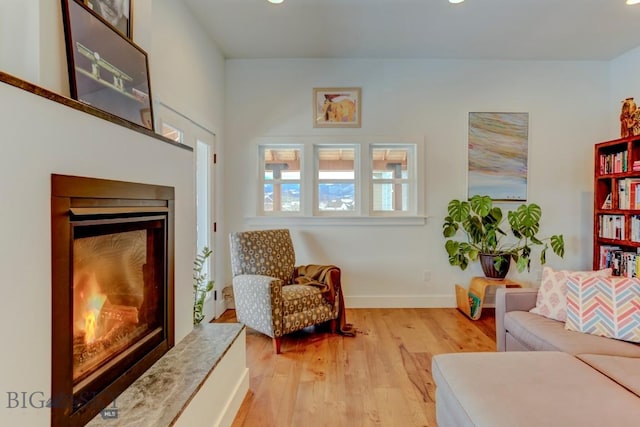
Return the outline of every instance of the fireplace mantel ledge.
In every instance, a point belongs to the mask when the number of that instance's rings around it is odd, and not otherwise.
[[[116,409],[117,418],[104,417],[100,413],[86,425],[92,427],[104,426],[109,427],[152,425],[157,427],[179,425],[185,421],[178,419],[183,415],[187,418],[198,417],[209,418],[198,421],[212,426],[212,420],[219,418],[221,414],[186,414],[197,393],[211,384],[205,384],[218,365],[225,359],[239,359],[243,361],[238,371],[241,375],[236,384],[240,395],[236,398],[244,399],[243,386],[248,386],[248,377],[245,360],[245,326],[237,323],[216,323],[199,325],[132,384],[107,409]],[[222,384],[218,383],[212,386],[223,391],[228,399],[233,390],[228,383]],[[230,371],[225,365],[221,370]],[[208,401],[209,409],[214,402]],[[234,411],[226,417],[236,415]],[[233,354],[238,352],[242,355]]]
[[[10,85],[66,106],[86,113],[132,130],[146,135],[184,150],[193,151],[193,148],[185,144],[179,143],[163,136],[145,127],[129,121],[115,115],[99,109],[85,103],[72,99],[39,86],[2,71],[0,71],[0,81]]]

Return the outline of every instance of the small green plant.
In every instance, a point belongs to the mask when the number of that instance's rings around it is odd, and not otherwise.
[[[193,273],[194,304],[193,313],[193,324],[197,325],[204,319],[203,306],[207,293],[213,289],[214,285],[213,280],[208,280],[207,272],[202,272],[207,259],[211,256],[212,252],[208,247],[204,247],[199,255],[197,255],[194,262]]]

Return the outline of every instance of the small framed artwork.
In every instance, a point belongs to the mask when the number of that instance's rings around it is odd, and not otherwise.
[[[489,195],[493,200],[506,201],[527,201],[528,161],[528,137],[529,113],[491,112],[469,112],[468,137],[468,198],[477,195]]]
[[[71,97],[77,100],[149,129],[153,130],[153,115],[147,53],[112,26],[108,25],[80,3],[74,0],[63,0],[62,3]]]
[[[313,88],[313,120],[314,127],[321,128],[334,128],[361,127],[361,88]]]
[[[132,9],[131,0],[81,0],[83,4],[93,11],[112,26],[127,37],[131,39],[132,37],[132,15],[131,11]]]

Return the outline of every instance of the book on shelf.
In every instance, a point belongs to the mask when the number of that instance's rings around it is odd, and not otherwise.
[[[601,154],[599,158],[599,167],[601,175],[606,174],[626,172],[627,170],[627,158],[628,154],[626,150],[617,153],[607,154]]]
[[[602,209],[612,209],[612,197],[611,193],[608,193],[605,200],[602,205],[601,208]]]
[[[630,231],[629,240],[640,243],[640,215],[632,215],[630,218]]]
[[[624,178],[618,180],[618,209],[640,209],[640,195],[638,190],[640,183],[640,178]]]
[[[620,250],[620,246],[606,245],[602,245],[600,248],[600,254],[599,268],[601,269],[610,268],[611,263],[612,252]]]
[[[613,276],[637,277],[640,270],[640,255],[636,250],[636,252],[624,250],[617,246],[607,245],[600,246],[600,260],[599,265],[600,269],[611,268]]]
[[[599,216],[599,237],[610,239],[615,239],[620,240],[624,239],[626,235],[625,230],[625,220],[623,215],[612,215],[606,214]]]

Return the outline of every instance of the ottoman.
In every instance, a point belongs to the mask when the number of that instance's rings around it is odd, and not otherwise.
[[[569,426],[640,426],[640,398],[634,394],[580,360],[563,352],[502,352],[498,353],[460,353],[436,355],[432,361],[432,372],[436,387],[436,416],[439,427],[458,426],[512,427]]]

